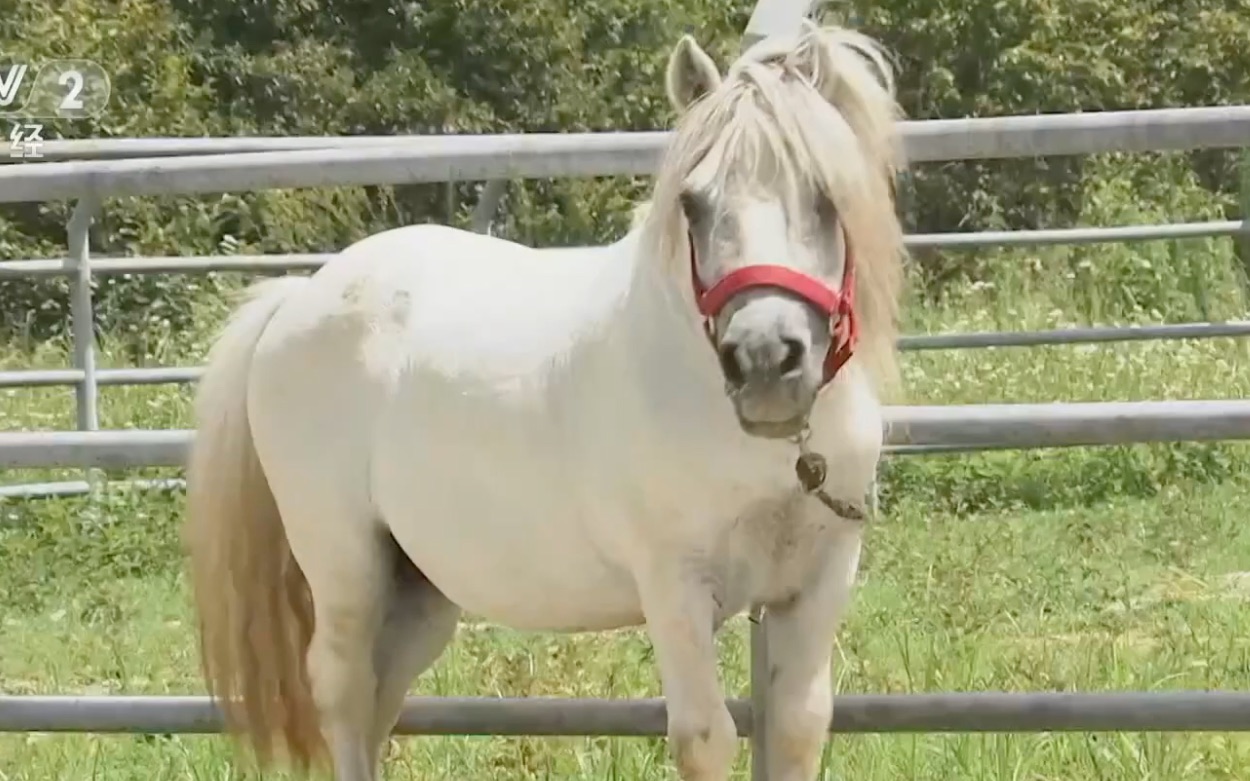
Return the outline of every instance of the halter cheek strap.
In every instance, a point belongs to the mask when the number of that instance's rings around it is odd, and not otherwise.
[[[690,272],[698,311],[704,318],[704,329],[710,341],[715,342],[714,318],[733,296],[747,289],[758,287],[772,287],[786,290],[804,299],[826,315],[829,321],[831,340],[823,365],[822,386],[828,384],[851,357],[858,338],[858,328],[854,310],[854,293],[855,287],[853,258],[848,247],[845,259],[841,291],[835,290],[817,279],[783,266],[764,264],[749,265],[733,271],[718,280],[709,289],[703,286],[698,273],[695,242],[690,236]]]

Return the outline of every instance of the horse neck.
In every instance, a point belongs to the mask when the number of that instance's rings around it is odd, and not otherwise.
[[[591,333],[585,334],[548,386],[548,413],[541,420],[565,468],[577,473],[581,491],[629,502],[637,500],[637,486],[647,485],[646,496],[659,507],[671,507],[656,496],[666,496],[678,505],[700,495],[706,508],[732,513],[746,491],[768,492],[790,483],[793,457],[789,443],[761,441],[744,435],[724,394],[724,381],[714,353],[695,311],[692,290],[667,271],[643,242],[631,242],[603,262],[617,299],[611,316]]]
[[[724,381],[695,309],[690,283],[674,277],[643,243],[634,251],[632,285],[619,315],[623,350],[638,390],[658,425],[686,428],[696,424],[709,435],[723,425],[734,431],[724,396]]]
[[[553,408],[569,410],[574,418],[607,414],[617,408],[627,408],[640,415],[668,417],[676,407],[706,405],[712,395],[723,395],[723,384],[713,355],[697,319],[685,307],[694,307],[690,294],[676,288],[679,283],[666,275],[643,237],[643,228],[637,226],[624,238],[604,250],[609,254],[593,261],[604,265],[599,284],[611,289],[599,291],[612,301],[610,314],[576,338],[576,345],[555,369],[548,387]]]

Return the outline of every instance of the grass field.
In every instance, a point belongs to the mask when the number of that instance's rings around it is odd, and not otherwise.
[[[884,517],[869,531],[857,598],[838,641],[836,679],[841,693],[1000,690],[1073,691],[1250,688],[1250,527],[1244,521],[1250,501],[1250,448],[1236,444],[1114,448],[897,459],[883,469]],[[177,536],[181,496],[109,491],[95,506],[82,499],[0,504],[0,691],[7,693],[197,693],[201,692]],[[1250,779],[1250,736],[1207,734],[1111,734],[836,736],[828,746],[825,779],[951,779],[1163,781]],[[906,359],[907,400],[919,403],[1247,397],[1250,386],[1246,346],[1232,339],[1110,346],[911,354]],[[655,696],[660,693],[646,640],[639,631],[579,636],[530,635],[476,624],[465,627],[457,643],[413,691],[451,695]],[[425,738],[393,742],[390,779],[671,779],[662,740]],[[252,778],[233,764],[226,743],[218,737],[126,737],[0,735],[0,781],[46,781]],[[917,328],[972,330],[1056,325],[1055,300],[1018,290],[1010,298],[983,291],[912,317]],[[186,389],[107,389],[101,425],[158,427],[186,425]],[[7,430],[73,428],[72,394],[66,390],[0,391],[0,424]],[[739,619],[721,637],[727,695],[745,694],[747,626]],[[10,355],[3,363],[16,367],[64,361],[54,346],[35,354]],[[71,473],[6,474],[14,482]],[[741,753],[737,777],[746,778],[746,751]]]

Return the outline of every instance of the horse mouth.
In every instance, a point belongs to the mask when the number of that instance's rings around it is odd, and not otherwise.
[[[787,439],[795,437],[802,433],[806,420],[804,416],[799,416],[783,421],[767,421],[749,420],[739,416],[738,421],[741,428],[747,435],[767,439]]]

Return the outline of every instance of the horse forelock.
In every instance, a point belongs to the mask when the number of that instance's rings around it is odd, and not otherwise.
[[[645,215],[649,253],[680,286],[689,286],[685,220],[678,203],[687,178],[695,170],[721,181],[732,176],[758,181],[767,167],[788,209],[812,208],[798,200],[805,187],[824,193],[834,203],[854,254],[857,275],[856,308],[862,334],[856,353],[878,386],[891,386],[896,377],[897,302],[902,282],[903,235],[893,204],[893,178],[903,164],[897,126],[898,115],[892,69],[880,45],[858,32],[835,26],[820,27],[809,21],[797,35],[768,37],[748,49],[732,64],[720,86],[690,106],[677,123],[673,138],[660,167]]]

